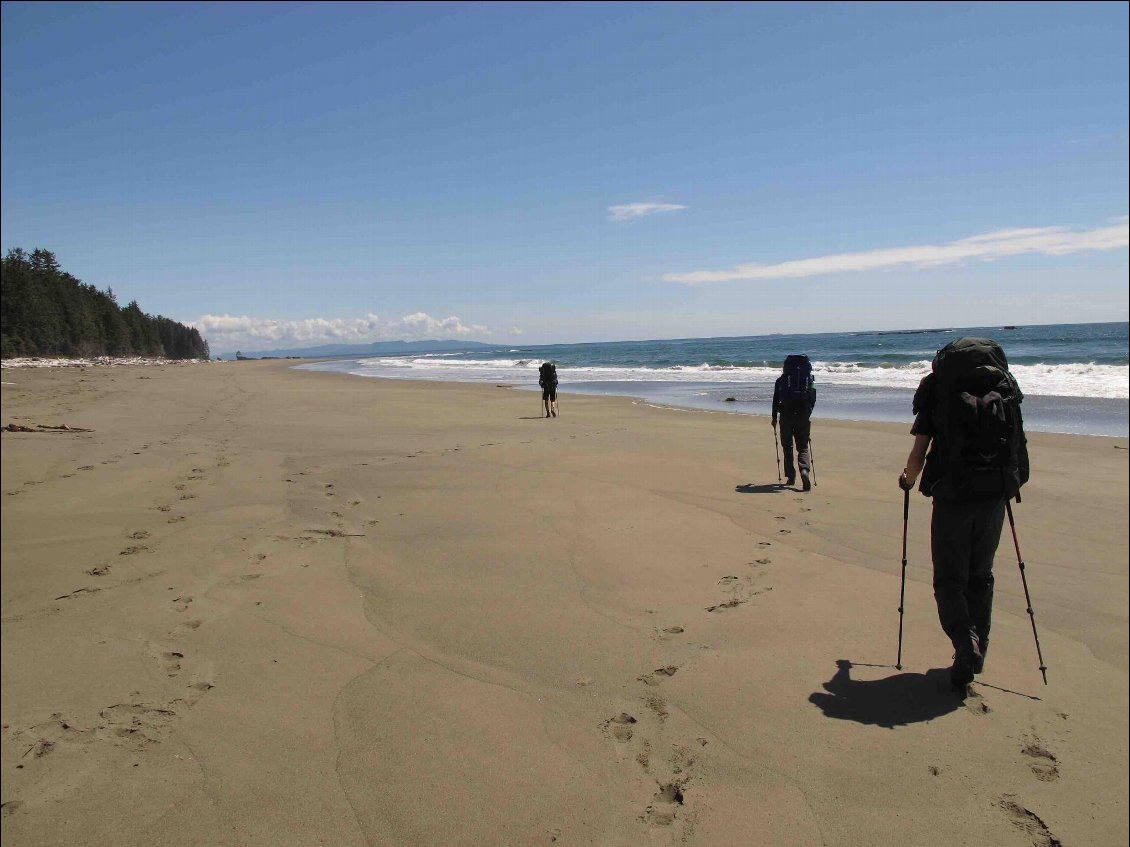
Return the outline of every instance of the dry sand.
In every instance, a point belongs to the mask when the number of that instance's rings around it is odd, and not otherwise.
[[[3,422],[84,427],[94,431],[2,434],[3,844],[16,845],[1018,845],[1107,845],[1127,843],[1127,439],[1032,435],[1033,478],[1016,513],[1050,684],[1042,684],[1010,537],[1001,538],[993,647],[986,671],[964,699],[947,689],[950,648],[937,623],[929,580],[928,500],[912,497],[903,671],[895,665],[902,507],[895,480],[910,445],[908,426],[815,422],[817,489],[807,494],[777,487],[771,432],[764,418],[649,408],[625,399],[563,396],[561,419],[540,420],[538,395],[495,387],[390,382],[291,370],[278,361],[193,366],[3,372]]]

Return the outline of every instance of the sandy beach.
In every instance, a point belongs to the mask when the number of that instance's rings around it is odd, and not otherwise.
[[[929,501],[911,497],[903,670],[896,669],[903,497],[895,482],[910,446],[909,425],[814,420],[817,487],[809,493],[778,487],[771,432],[764,417],[653,408],[623,398],[562,395],[562,418],[541,420],[538,395],[496,386],[398,382],[292,370],[282,361],[182,366],[3,371],[3,424],[67,426],[74,430],[2,433],[2,834],[5,847],[24,845],[1039,845],[1111,845],[1127,843],[1128,684],[1127,439],[1031,434],[1032,479],[1015,511],[1049,683],[1043,685],[1008,527],[999,549],[993,639],[986,670],[964,699],[948,688],[949,645],[938,624],[930,583]]]

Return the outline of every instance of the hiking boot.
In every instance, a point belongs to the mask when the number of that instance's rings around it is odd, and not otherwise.
[[[972,665],[974,674],[978,675],[982,673],[984,669],[985,659],[988,644],[987,640],[979,642],[979,652],[975,653]]]
[[[956,650],[953,664],[950,669],[951,682],[955,688],[963,688],[974,680],[975,668],[979,662],[983,668],[983,659],[976,636],[971,635],[969,639],[961,641]]]
[[[811,490],[812,486],[811,480],[808,474],[801,472],[802,490],[807,492]]]
[[[795,486],[795,476],[787,476],[785,480],[785,486]]]

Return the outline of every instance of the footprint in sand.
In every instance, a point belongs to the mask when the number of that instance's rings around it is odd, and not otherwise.
[[[627,742],[632,738],[633,734],[632,726],[637,723],[637,719],[624,711],[618,715],[608,719],[604,722],[603,727],[607,733],[616,740],[620,742]]]
[[[1005,813],[1015,827],[1025,833],[1031,840],[1033,847],[1062,847],[1062,842],[1053,835],[1043,820],[1036,814],[1019,803],[1014,795],[1003,795],[996,803]]]
[[[791,534],[791,530],[785,529],[781,529],[777,531],[780,534]]]
[[[171,704],[164,707],[153,707],[140,702],[115,704],[104,709],[98,714],[105,723],[99,729],[121,742],[125,742],[139,751],[153,744],[159,743],[161,731],[177,715]]]
[[[168,519],[166,523],[176,523],[186,520],[185,516],[181,515],[182,516],[175,516]]]
[[[1059,774],[1057,759],[1053,754],[1043,747],[1039,739],[1035,739],[1024,746],[1021,752],[1032,759],[1029,765],[1034,775],[1042,781],[1049,782],[1058,780]]]
[[[170,677],[176,677],[182,669],[181,660],[184,660],[184,654],[178,651],[168,651],[161,654],[161,664],[166,673]]]
[[[642,743],[642,749],[635,757],[636,762],[638,763],[645,772],[649,770],[650,764],[651,745],[649,741],[645,740]]]
[[[667,783],[658,783],[658,789],[653,798],[652,803],[645,809],[644,818],[650,824],[656,826],[670,826],[675,822],[679,809],[684,805],[684,787],[679,781]]]
[[[980,695],[971,688],[967,688],[964,700],[965,709],[975,715],[982,716],[990,714],[992,710]]]
[[[142,540],[146,539],[150,537],[150,532],[143,530],[139,530],[134,532],[130,533],[128,537],[135,540]]]
[[[119,555],[124,556],[133,555],[144,552],[148,552],[150,548],[143,545],[134,545],[128,547],[120,552]]]
[[[755,560],[755,563],[761,565],[767,565],[771,564],[772,560],[767,557]]]
[[[184,612],[194,600],[191,596],[182,595],[175,598],[171,601],[175,610]]]
[[[93,576],[103,576],[108,574],[111,570],[111,566],[107,564],[99,565],[84,572],[87,574]]]
[[[747,601],[735,598],[728,601],[705,608],[707,612],[715,612],[733,608],[742,605]]]
[[[771,546],[772,542],[764,541],[760,541],[759,543],[758,541],[758,546],[765,547]]]
[[[639,675],[636,680],[650,686],[657,686],[665,678],[673,677],[680,667],[672,664],[655,669],[652,673]]]

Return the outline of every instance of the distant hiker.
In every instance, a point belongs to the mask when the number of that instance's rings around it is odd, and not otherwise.
[[[546,418],[557,416],[557,393],[558,379],[555,366],[552,362],[545,362],[539,368],[539,384],[542,390],[542,398]]]
[[[921,494],[933,498],[931,533],[934,590],[940,622],[956,651],[950,673],[954,686],[964,687],[983,669],[989,641],[994,583],[993,564],[1009,499],[1016,497],[1029,476],[1029,464],[1020,406],[1023,396],[1000,346],[987,338],[961,338],[940,349],[932,362],[932,373],[923,378],[913,398],[915,440],[899,482],[901,489],[910,491],[922,469]]]
[[[782,374],[776,381],[773,394],[771,423],[775,430],[780,418],[780,432],[784,453],[786,485],[795,485],[796,477],[793,455],[793,447],[795,443],[803,490],[811,490],[809,445],[811,425],[810,419],[816,400],[816,392],[811,364],[807,355],[795,354],[786,357]]]

